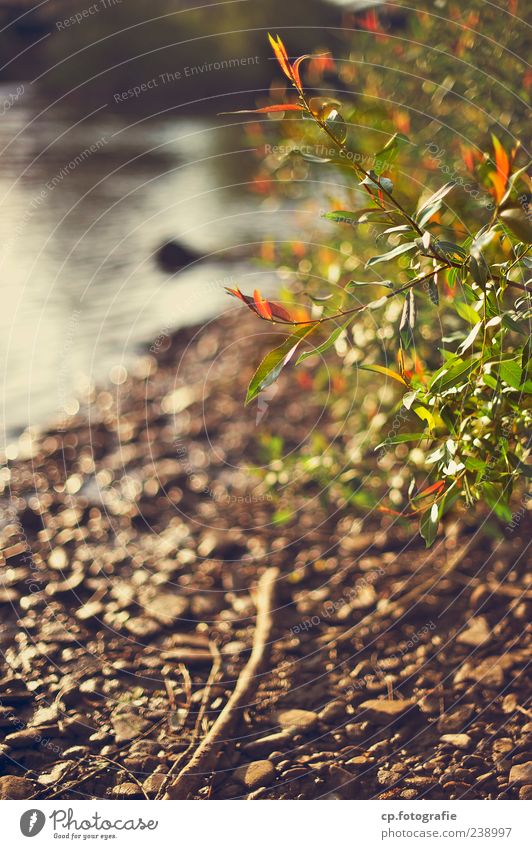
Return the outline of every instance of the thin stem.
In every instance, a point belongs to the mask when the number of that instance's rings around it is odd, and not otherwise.
[[[416,231],[420,237],[423,235],[423,231],[417,223],[404,208],[400,203],[382,184],[378,175],[373,176],[357,163],[353,161],[352,166],[357,172],[377,184],[381,192],[386,196],[388,200],[403,216]],[[348,154],[349,150],[345,142],[340,142],[324,121],[312,112],[304,94],[300,90],[300,97],[305,107],[315,122],[329,137],[340,151]]]
[[[346,310],[340,311],[334,314],[317,319],[305,321],[285,321],[272,318],[270,323],[281,324],[287,326],[310,325],[318,325],[335,319],[339,319],[349,315],[358,313],[368,309],[372,304],[366,304]],[[441,271],[448,267],[447,265],[442,265],[435,268],[429,272],[408,282],[401,287],[383,296],[384,301],[390,299],[410,289],[417,284],[431,278]]]

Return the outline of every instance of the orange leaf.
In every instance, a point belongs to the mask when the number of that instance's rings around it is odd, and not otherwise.
[[[510,169],[510,160],[503,146],[496,136],[492,136],[494,150],[495,152],[495,161],[498,170],[506,179],[509,175]]]
[[[497,202],[500,202],[505,193],[507,184],[511,169],[511,162],[506,151],[497,137],[492,134],[492,139],[495,156],[496,172],[491,172],[489,177],[494,187]]]
[[[283,71],[290,81],[293,82],[294,78],[292,72],[286,49],[278,34],[275,40],[269,32],[268,34],[268,38],[280,66]]]
[[[415,499],[425,497],[435,492],[444,488],[446,483],[442,480],[441,480],[423,490],[415,496]]]
[[[291,68],[293,76],[293,79],[299,91],[303,90],[302,89],[302,85],[300,77],[299,68],[300,65],[303,60],[312,58],[308,53],[296,59]]]
[[[287,310],[283,309],[285,308],[273,302],[268,302],[273,316],[280,319],[284,321],[291,322],[294,320]]]
[[[272,320],[272,313],[268,302],[263,299],[259,289],[255,289],[254,294],[254,301],[256,309],[259,315],[263,318],[267,320]]]
[[[239,299],[250,309],[261,318],[271,321],[275,318],[288,323],[293,323],[296,319],[292,317],[288,311],[278,304],[263,299],[259,290],[255,290],[253,298],[244,294],[237,288],[234,289],[226,287],[226,291],[230,294]]]

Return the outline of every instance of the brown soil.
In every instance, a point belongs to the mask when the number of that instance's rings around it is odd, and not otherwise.
[[[1,648],[6,664],[0,685],[0,797],[45,798],[161,798],[224,708],[248,659],[254,636],[256,583],[267,567],[279,567],[270,658],[221,753],[214,773],[203,776],[200,798],[531,798],[531,715],[527,707],[531,591],[525,573],[529,526],[523,517],[505,538],[485,535],[463,520],[451,522],[431,552],[407,527],[374,513],[365,517],[310,501],[291,523],[278,527],[271,522],[275,507],[248,466],[261,463],[257,437],[262,427],[285,436],[285,451],[297,446],[323,414],[310,399],[302,405],[286,380],[270,402],[258,429],[256,406],[243,409],[242,398],[259,345],[257,324],[241,316],[181,333],[143,360],[123,384],[92,393],[76,417],[28,442],[4,478],[1,540],[5,562],[0,590]],[[234,342],[236,321],[243,341]]]

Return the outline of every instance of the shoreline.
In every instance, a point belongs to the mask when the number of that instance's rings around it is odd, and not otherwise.
[[[231,741],[227,741],[213,776],[207,774],[197,798],[342,798],[379,799],[528,798],[525,784],[512,778],[525,762],[531,725],[524,710],[530,594],[525,573],[526,520],[503,541],[454,527],[427,554],[420,539],[381,515],[366,517],[300,497],[297,519],[281,526],[274,523],[275,502],[249,469],[262,463],[259,434],[265,429],[282,437],[290,452],[320,423],[323,411],[283,380],[258,423],[256,407],[243,408],[245,385],[269,333],[244,311],[169,335],[167,347],[142,357],[122,383],[95,389],[89,404],[57,430],[43,429],[28,455],[10,462],[11,480],[4,481],[0,605],[5,668],[0,683],[0,782],[3,793],[22,792],[21,798],[156,798],[188,758],[228,700],[251,650],[255,625],[254,589],[267,567],[280,568],[271,659]]]

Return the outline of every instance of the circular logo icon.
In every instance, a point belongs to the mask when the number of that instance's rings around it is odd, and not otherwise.
[[[40,833],[44,826],[46,821],[45,813],[37,809],[30,809],[22,814],[20,821],[20,829],[23,835],[27,837],[33,837]]]

